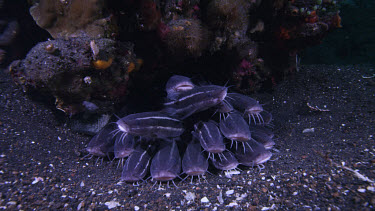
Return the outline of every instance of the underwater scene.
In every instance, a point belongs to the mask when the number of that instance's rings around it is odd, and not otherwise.
[[[93,0],[0,0],[0,209],[7,210],[360,210],[375,210],[375,2],[370,0]]]

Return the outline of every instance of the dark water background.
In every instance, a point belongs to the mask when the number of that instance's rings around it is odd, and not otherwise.
[[[342,19],[342,28],[336,29],[325,37],[321,45],[315,46],[308,48],[303,52],[301,54],[301,63],[304,64],[341,64],[339,65],[367,63],[375,64],[375,1],[371,0],[346,0],[339,3],[341,4],[340,11],[340,15]]]

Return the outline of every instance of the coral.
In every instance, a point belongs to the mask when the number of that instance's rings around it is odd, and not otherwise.
[[[93,65],[95,69],[106,69],[111,66],[111,65],[113,61],[113,60],[114,59],[110,58],[107,60],[95,60],[92,62],[92,66]]]
[[[274,1],[266,0],[254,0],[250,1],[236,0],[188,1],[184,0],[172,1],[155,1],[151,0],[129,1],[79,0],[65,0],[59,1],[35,0],[30,12],[39,26],[49,31],[54,38],[82,37],[87,38],[109,37],[133,42],[144,60],[145,72],[135,74],[139,78],[146,77],[151,81],[166,69],[174,69],[180,71],[191,72],[185,65],[184,61],[194,61],[193,66],[199,66],[195,69],[205,69],[202,74],[207,76],[214,73],[223,77],[225,81],[229,77],[239,90],[249,92],[257,89],[274,78],[280,79],[287,72],[291,72],[295,66],[293,60],[299,51],[307,47],[321,42],[325,35],[333,29],[341,26],[341,21],[335,1],[293,0],[295,1],[281,0]],[[97,52],[95,44],[89,44],[93,53],[89,66],[97,70],[111,69],[116,62],[116,55],[100,55],[104,52]],[[131,62],[125,65],[128,73],[134,72],[140,66],[138,62]],[[46,46],[46,51],[53,55],[58,54],[57,46]],[[246,61],[250,63],[250,68],[241,68],[241,61]],[[213,65],[209,68],[201,66],[206,60]],[[222,65],[218,60],[227,62]]]
[[[84,101],[91,102],[95,102],[100,108],[98,112],[108,112],[113,109],[111,105],[113,101],[120,101],[125,94],[128,81],[128,67],[130,63],[137,63],[132,45],[128,43],[123,44],[107,39],[98,39],[94,41],[97,54],[96,56],[92,50],[90,44],[93,40],[81,38],[72,38],[68,40],[58,39],[40,43],[31,50],[24,60],[18,60],[13,62],[10,66],[10,71],[14,81],[18,84],[22,86],[25,91],[29,93],[36,92],[51,95],[56,99],[57,108],[71,115],[87,110],[87,106],[83,104]]]
[[[169,50],[172,54],[179,55],[187,55],[195,57],[201,56],[207,45],[208,35],[204,28],[199,20],[191,19],[179,19],[177,20],[173,20],[168,23],[167,26],[169,30],[166,34],[163,40],[166,44]]]
[[[285,43],[286,45],[290,45],[290,47],[294,47],[294,43],[298,42],[299,48],[303,48],[303,43],[306,45],[310,45],[316,41],[320,42],[321,38],[332,28],[339,27],[340,25],[340,20],[335,3],[328,1],[304,1],[294,1],[290,2],[286,5],[285,9],[288,13],[284,13],[281,17],[276,17],[285,22],[276,22],[279,23],[275,32],[276,38],[283,40],[288,40],[289,43]]]
[[[105,37],[106,33],[106,29],[110,29],[110,24],[104,15],[105,1],[103,0],[63,0],[59,1],[42,0],[30,8],[30,13],[36,22],[40,27],[45,29],[55,38],[80,37],[85,36],[95,38]]]
[[[235,88],[239,91],[246,93],[250,93],[260,89],[262,87],[262,83],[266,80],[268,80],[270,74],[269,70],[265,69],[264,66],[264,61],[261,59],[251,59],[245,58],[241,60],[241,61],[233,72],[232,78],[235,83]]]
[[[202,74],[206,77],[215,77],[219,83],[225,83],[229,78],[239,92],[250,93],[281,79],[285,73],[293,72],[296,66],[296,55],[300,50],[317,43],[332,29],[341,26],[341,21],[336,4],[332,1],[297,0],[293,1],[282,0],[274,1],[217,0],[207,1],[154,1],[150,0],[115,2],[107,2],[103,0],[63,0],[59,1],[39,0],[30,8],[30,12],[38,25],[47,30],[56,39],[39,44],[33,48],[24,60],[14,62],[10,67],[13,79],[27,91],[34,90],[49,94],[55,97],[58,108],[70,115],[87,110],[81,102],[102,101],[107,105],[111,100],[115,105],[125,93],[128,88],[129,74],[134,74],[132,84],[148,84],[143,81],[156,81],[166,75],[166,69],[177,71]],[[17,24],[13,21],[3,21],[2,33],[0,45],[12,41]],[[120,41],[96,38],[108,35],[119,40],[132,40],[145,62],[136,60],[131,47],[126,46],[122,51]],[[144,71],[133,71],[138,69],[144,63]],[[6,50],[0,52],[0,58],[4,57]],[[186,65],[185,61],[192,61],[190,66]],[[120,30],[118,35],[116,29]]]
[[[207,14],[208,24],[210,27],[227,30],[231,31],[236,30],[246,30],[248,22],[247,17],[247,13],[248,6],[244,0],[214,0],[209,3],[207,10]]]
[[[130,73],[136,70],[139,70],[140,68],[143,64],[143,60],[141,59],[137,59],[137,61],[135,62],[130,62],[127,69],[127,73]]]
[[[272,72],[268,76],[274,82],[280,80],[284,76],[294,72],[297,65],[297,54],[304,48],[321,43],[322,39],[332,30],[340,26],[340,19],[338,13],[338,7],[334,1],[293,0],[295,1],[262,1],[259,7],[260,10],[257,17],[261,19],[264,23],[265,28],[261,33],[252,35],[253,41],[260,43],[258,56],[264,61],[264,66]]]
[[[238,47],[245,43],[249,40],[246,34],[248,29],[249,22],[248,15],[249,5],[246,1],[240,0],[241,1],[233,0],[215,0],[210,2],[207,6],[207,23],[208,27],[212,30],[216,40],[222,40],[213,47],[215,48],[211,48],[211,52],[214,52],[223,48],[223,50],[230,50],[236,47]]]
[[[114,80],[124,81],[124,74],[114,70],[118,67],[127,74],[132,73],[144,63],[144,72],[136,72],[134,79],[142,80],[146,78],[151,81],[158,77],[162,77],[164,69],[174,69],[180,71],[189,72],[198,67],[196,71],[206,76],[213,75],[225,82],[229,77],[239,92],[252,92],[267,84],[279,80],[285,73],[292,72],[296,66],[295,62],[297,53],[308,46],[319,43],[330,30],[341,26],[341,20],[338,12],[338,8],[334,1],[295,0],[291,1],[283,0],[273,1],[265,0],[261,1],[229,0],[195,1],[154,1],[150,0],[115,2],[107,2],[103,0],[70,0],[56,1],[40,0],[31,7],[30,11],[39,26],[46,29],[55,37],[69,38],[74,37],[82,37],[82,41],[90,39],[89,44],[82,45],[87,52],[76,51],[83,54],[82,58],[76,58],[75,52],[70,55],[66,55],[63,63],[66,67],[56,65],[60,59],[56,57],[61,54],[60,40],[54,44],[52,40],[44,48],[44,53],[50,57],[53,64],[50,68],[40,68],[40,74],[36,74],[33,68],[26,74],[31,80],[16,76],[24,72],[19,70],[13,72],[16,81],[26,87],[43,88],[36,81],[48,81],[56,75],[51,69],[64,70],[72,65],[67,62],[70,57],[80,68],[95,71],[106,71],[114,74]],[[121,59],[116,50],[104,51],[98,49],[109,49],[92,38],[103,37],[109,34],[117,39],[134,41],[138,52],[143,56],[145,62],[132,61],[119,65]],[[125,90],[127,85],[107,82],[103,82],[105,87],[112,91],[107,93],[116,96]],[[70,81],[72,84],[66,86],[81,87],[89,81],[96,83],[95,77],[82,81],[87,75]],[[190,69],[184,62],[190,60],[194,63]],[[60,105],[64,104],[67,100],[59,100]],[[208,69],[203,63],[211,63]],[[118,33],[111,30],[120,29]],[[31,60],[32,65],[38,66]],[[76,49],[76,45],[71,48]],[[40,75],[44,76],[38,79]]]

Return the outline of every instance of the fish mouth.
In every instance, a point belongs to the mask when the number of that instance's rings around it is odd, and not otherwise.
[[[100,157],[104,157],[107,155],[101,151],[100,147],[88,147],[87,146],[86,151],[90,153],[89,154]]]
[[[115,154],[115,158],[124,158],[130,156],[133,151],[134,150],[130,150],[128,151],[120,152],[116,152],[114,153],[118,155],[116,156]]]
[[[225,151],[225,148],[212,148],[214,149],[210,149],[208,152],[216,154],[219,153],[223,153],[221,152]]]
[[[143,179],[141,178],[140,178],[132,176],[128,176],[120,179],[127,182],[137,182]]]
[[[228,137],[230,140],[244,142],[248,141],[252,138],[251,137],[238,134],[234,134],[234,135]]]
[[[247,113],[252,114],[259,114],[264,111],[262,106],[260,105],[253,107],[247,110]]]
[[[228,170],[232,170],[236,168],[237,168],[238,164],[239,163],[235,163],[225,166],[223,170],[228,171]]]
[[[181,84],[174,89],[177,91],[185,91],[193,89],[194,87],[192,84],[188,83],[183,83]]]
[[[172,180],[176,178],[176,174],[171,173],[166,171],[162,171],[158,173],[157,174],[157,175],[152,176],[153,178],[154,179],[158,181],[168,181]]]
[[[202,175],[207,171],[205,171],[202,169],[194,169],[192,170],[191,170],[184,172],[188,175],[195,176]]]
[[[272,153],[268,151],[263,153],[253,162],[257,165],[262,164],[266,162],[271,158],[272,154]]]
[[[265,149],[267,149],[268,150],[273,148],[275,144],[275,142],[271,141],[273,142],[268,142],[265,144],[264,145]]]

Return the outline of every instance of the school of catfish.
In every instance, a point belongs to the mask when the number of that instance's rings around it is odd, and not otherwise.
[[[86,149],[93,156],[119,159],[119,165],[123,167],[121,180],[128,182],[134,182],[145,181],[148,175],[156,182],[172,181],[183,174],[185,178],[191,177],[191,181],[195,177],[201,178],[208,170],[210,165],[218,170],[227,171],[234,170],[240,165],[252,167],[262,165],[271,158],[274,145],[274,134],[269,125],[272,120],[272,115],[263,109],[262,105],[253,98],[237,93],[229,93],[227,87],[214,85],[195,85],[190,78],[184,76],[176,75],[170,78],[166,84],[167,99],[162,110],[131,114],[119,119],[113,124],[109,124],[92,138]]]

